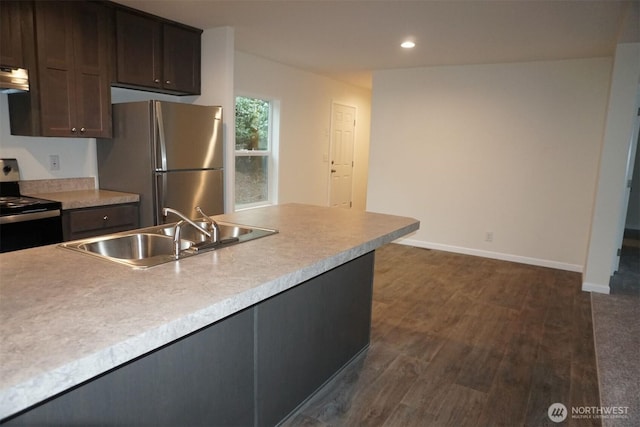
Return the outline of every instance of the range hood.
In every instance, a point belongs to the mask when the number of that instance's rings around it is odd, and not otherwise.
[[[29,91],[29,82],[28,71],[25,69],[2,66],[0,66],[0,93],[12,93]]]

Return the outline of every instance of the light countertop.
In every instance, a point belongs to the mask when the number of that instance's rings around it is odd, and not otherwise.
[[[96,189],[95,178],[90,177],[49,179],[20,181],[20,188],[21,194],[34,197],[61,202],[63,211],[64,210],[103,206],[125,203],[134,203],[139,201],[139,195],[135,194],[101,189]]]
[[[34,197],[61,202],[63,211],[64,210],[102,206],[125,203],[134,203],[139,201],[139,195],[136,194],[97,189],[89,189],[85,190],[80,190],[62,191],[47,193],[42,193],[26,194]]]
[[[214,217],[222,221],[278,229],[277,234],[143,270],[136,270],[54,245],[0,254],[0,419],[8,416],[201,328],[213,323],[419,229],[419,222],[412,218],[296,204],[289,204],[249,210]]]

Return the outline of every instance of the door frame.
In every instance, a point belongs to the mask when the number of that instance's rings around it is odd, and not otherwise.
[[[619,220],[615,246],[616,250],[613,255],[612,270],[612,274],[618,271],[620,262],[620,254],[624,237],[624,233],[626,226],[626,221],[631,190],[631,183],[633,176],[636,154],[638,147],[640,135],[640,106],[639,106],[636,116],[634,130],[632,134],[627,156],[626,169],[624,188],[624,194],[622,202],[622,207]],[[637,93],[637,103],[640,105],[640,84]]]

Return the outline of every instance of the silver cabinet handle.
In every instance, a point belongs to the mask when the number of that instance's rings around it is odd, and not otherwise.
[[[83,126],[80,130],[81,133],[84,133],[86,130]]]
[[[110,218],[106,215],[104,215],[103,220],[104,221],[108,221],[109,219]]]
[[[171,81],[170,80],[166,80],[165,84],[166,84],[170,85],[171,83]]]
[[[160,79],[154,79],[154,83],[160,83]]]
[[[73,133],[77,132],[77,130],[74,126],[72,129],[71,127],[71,132]]]

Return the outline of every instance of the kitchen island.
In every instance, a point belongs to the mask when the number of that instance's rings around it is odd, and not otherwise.
[[[55,418],[80,423],[92,422],[87,418],[75,418],[87,406],[84,416],[103,422],[99,412],[124,414],[114,422],[132,424],[130,416],[140,416],[139,423],[173,422],[214,413],[214,419],[203,420],[201,425],[274,425],[368,344],[374,249],[418,229],[420,222],[411,218],[295,204],[287,204],[216,216],[221,221],[277,229],[278,234],[139,271],[51,245],[0,255],[0,419],[11,425]],[[153,414],[166,408],[168,414]]]

